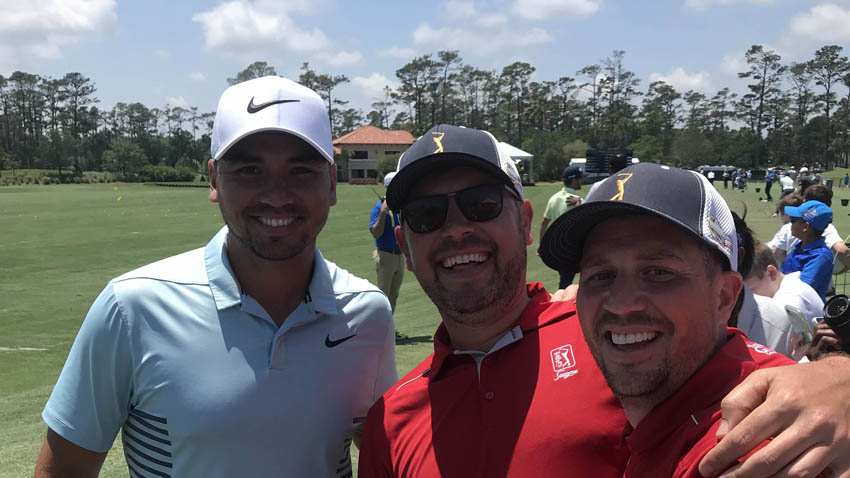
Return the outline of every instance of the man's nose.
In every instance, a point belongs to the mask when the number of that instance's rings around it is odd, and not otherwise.
[[[259,197],[262,202],[272,207],[282,207],[293,202],[294,198],[293,189],[294,189],[291,178],[282,175],[267,177],[262,186],[262,190]]]
[[[608,288],[604,299],[601,306],[606,310],[616,315],[625,316],[631,313],[645,310],[646,305],[644,292],[640,286],[640,279],[627,274],[618,274],[614,281]]]
[[[463,215],[457,204],[455,197],[449,197],[448,203],[448,207],[446,215],[446,220],[441,231],[445,235],[458,239],[463,237],[473,231],[473,223]]]

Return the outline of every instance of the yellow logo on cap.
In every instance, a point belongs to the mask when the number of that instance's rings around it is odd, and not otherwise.
[[[433,140],[437,146],[437,149],[431,154],[442,153],[443,151],[443,146],[441,142],[441,141],[445,134],[445,132],[433,132],[432,134],[433,136]]]
[[[632,177],[633,173],[621,173],[616,175],[625,179],[617,179],[617,183],[618,193],[609,200],[616,201],[623,201],[624,189],[625,183]]]

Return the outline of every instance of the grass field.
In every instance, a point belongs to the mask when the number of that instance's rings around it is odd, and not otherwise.
[[[0,424],[0,478],[30,476],[45,430],[40,414],[89,305],[109,279],[145,263],[204,245],[222,224],[217,206],[208,202],[206,190],[193,188],[164,188],[134,184],[99,184],[15,187],[0,187]],[[340,185],[339,201],[318,241],[324,256],[359,276],[374,280],[374,267],[370,254],[374,244],[367,230],[369,212],[376,199],[370,187]],[[396,346],[399,374],[406,373],[432,351],[431,337],[440,320],[434,307],[419,287],[412,274],[408,273],[402,286],[396,318],[397,329],[413,338],[409,344]],[[744,192],[720,189],[734,211],[748,210],[747,219],[758,237],[768,241],[780,224],[772,215],[774,204],[759,202],[755,188],[764,186],[753,184]],[[541,216],[547,200],[561,185],[552,183],[525,188],[536,213],[533,232],[536,241]],[[544,266],[536,255],[536,242],[528,250],[528,279],[541,281],[552,291],[557,285],[557,274]],[[842,207],[838,198],[850,198],[850,190],[837,188],[833,206],[838,231],[850,232],[850,207]],[[101,477],[127,476],[118,441],[108,458]],[[844,171],[829,176],[843,177]]]

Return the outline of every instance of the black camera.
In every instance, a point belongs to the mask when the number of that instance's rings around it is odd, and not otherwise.
[[[841,294],[833,297],[828,300],[824,307],[824,320],[827,324],[843,342],[846,351],[850,345],[850,298],[846,295]]]

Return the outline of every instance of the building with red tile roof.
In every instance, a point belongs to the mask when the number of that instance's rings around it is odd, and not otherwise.
[[[401,154],[416,140],[410,132],[402,130],[385,130],[372,126],[365,126],[338,138],[333,142],[335,154],[342,154],[348,157],[347,165],[339,164],[338,179],[344,181],[353,178],[378,178],[376,163],[380,156]]]

